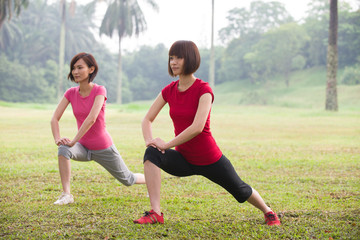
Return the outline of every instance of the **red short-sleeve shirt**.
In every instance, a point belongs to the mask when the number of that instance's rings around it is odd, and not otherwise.
[[[175,136],[178,135],[193,123],[198,106],[200,97],[206,93],[210,93],[214,100],[214,96],[211,88],[208,83],[201,80],[201,79],[197,79],[186,91],[180,92],[178,89],[178,84],[179,80],[171,83],[162,90],[162,97],[169,105],[170,109],[169,111],[174,127]],[[189,163],[196,165],[208,165],[216,162],[221,158],[222,154],[211,133],[210,128],[210,111],[203,130],[203,131],[195,137],[187,142],[186,142],[174,148],[181,153]]]

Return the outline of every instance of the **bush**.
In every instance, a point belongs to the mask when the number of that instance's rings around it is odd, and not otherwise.
[[[360,65],[352,67],[345,67],[345,68],[344,72],[342,76],[341,83],[347,85],[356,85],[360,84]]]
[[[5,55],[0,55],[0,100],[11,102],[34,102],[41,103],[56,102],[56,88],[49,86],[49,83],[44,79],[45,72],[43,69],[34,67],[27,67],[19,63],[18,61],[12,62],[7,59]]]
[[[240,100],[239,104],[252,105],[267,105],[268,103],[267,97],[262,94],[256,91],[248,91],[250,92],[246,92]]]
[[[301,70],[305,67],[306,63],[306,59],[302,56],[300,55],[298,55],[292,59],[292,69],[295,70]]]

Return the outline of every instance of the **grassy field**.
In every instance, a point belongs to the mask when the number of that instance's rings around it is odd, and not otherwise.
[[[94,162],[86,163],[72,162],[72,191],[76,203],[66,206],[53,206],[54,202],[61,192],[61,187],[57,164],[57,148],[53,142],[49,122],[55,106],[46,105],[1,104],[0,114],[0,239],[237,239],[360,239],[360,111],[348,109],[333,113],[311,108],[298,108],[215,105],[212,114],[212,131],[225,155],[231,160],[242,179],[258,190],[265,200],[281,217],[282,225],[278,227],[269,227],[264,224],[263,215],[248,203],[240,204],[221,188],[201,177],[177,178],[163,173],[162,196],[162,206],[166,223],[162,225],[133,225],[132,220],[140,217],[145,210],[150,210],[145,185],[126,187],[117,183],[112,176]],[[131,170],[135,172],[143,172],[142,159],[144,145],[139,124],[147,107],[145,103],[119,106],[109,105],[107,111],[107,126],[117,147]],[[154,135],[168,139],[172,137],[172,126],[166,111],[162,111],[154,125]],[[74,137],[76,123],[71,112],[67,110],[61,122],[62,136]]]

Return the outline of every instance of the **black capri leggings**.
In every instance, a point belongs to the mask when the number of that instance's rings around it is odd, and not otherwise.
[[[217,184],[221,186],[234,196],[237,201],[241,203],[245,202],[252,194],[252,188],[239,177],[231,163],[224,155],[215,163],[208,165],[201,166],[190,164],[186,160],[178,151],[171,149],[166,150],[164,154],[152,147],[148,147],[145,152],[144,157],[144,163],[147,159],[166,172],[172,175],[182,177],[194,175],[200,175],[205,177]]]

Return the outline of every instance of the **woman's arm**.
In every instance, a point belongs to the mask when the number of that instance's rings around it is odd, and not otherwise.
[[[202,132],[204,127],[211,108],[212,102],[212,97],[210,93],[204,93],[200,98],[198,107],[193,123],[177,136],[173,139],[167,143],[163,141],[164,140],[158,138],[153,140],[151,144],[156,146],[157,148],[163,152],[166,149],[168,149],[182,144],[190,140]]]
[[[92,107],[89,114],[88,115],[82,124],[74,138],[73,138],[69,143],[65,144],[71,147],[72,146],[81,139],[92,126],[95,123],[98,116],[100,112],[105,100],[105,96],[101,95],[97,95],[99,96],[96,96]]]
[[[59,126],[59,122],[63,114],[69,103],[69,102],[64,96],[59,103],[52,117],[51,122],[51,126],[52,132],[55,142],[56,145],[62,145],[67,143],[68,141],[69,143],[69,139],[65,138],[61,138]]]
[[[164,106],[166,103],[166,102],[163,98],[161,93],[160,93],[155,100],[148,111],[144,118],[142,122],[142,130],[145,143],[147,147],[151,145],[155,147],[157,146],[151,144],[152,139],[153,141],[152,132],[152,123],[155,119],[158,114]]]

